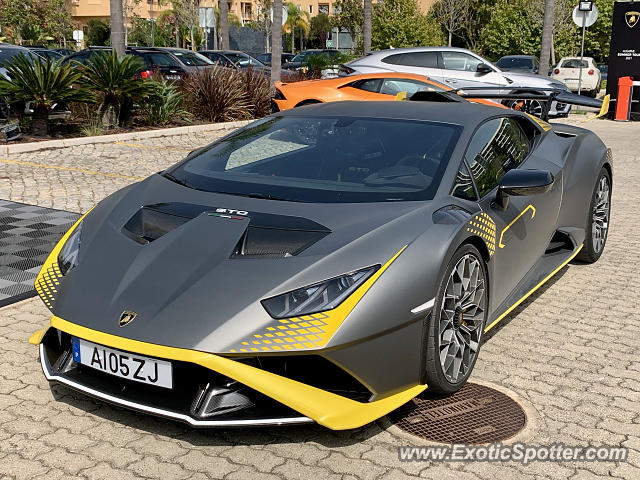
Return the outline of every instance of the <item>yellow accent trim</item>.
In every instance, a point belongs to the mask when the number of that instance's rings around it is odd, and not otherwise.
[[[4,163],[43,168],[76,172],[95,175],[139,181],[144,179],[144,177],[136,177],[123,175],[119,174],[107,173],[90,170],[54,165],[42,164],[33,162],[4,159],[0,159],[0,163]]]
[[[510,307],[487,327],[484,329],[485,334],[488,331],[532,294],[543,285],[559,271],[571,261],[580,251],[584,247],[581,244],[574,253],[554,270],[548,275],[532,289],[522,297]]]
[[[406,245],[399,251],[379,269],[335,309],[315,314],[316,320],[311,320],[309,323],[316,326],[308,328],[308,333],[301,336],[297,336],[302,332],[291,329],[296,329],[300,326],[300,322],[304,322],[305,317],[295,317],[288,319],[273,320],[279,329],[286,330],[286,334],[296,337],[295,338],[297,342],[304,343],[313,341],[315,349],[324,347],[330,340],[341,325],[357,304],[380,276],[407,247]],[[260,338],[259,335],[265,335],[268,330],[273,327],[269,326],[257,331],[252,334],[252,338]],[[231,345],[230,348],[237,349],[238,345]],[[285,323],[287,325],[277,325],[277,322]],[[254,344],[263,344],[258,341],[253,341]],[[297,346],[296,344],[296,348],[305,348],[303,345]],[[293,342],[291,339],[287,338],[286,341]],[[279,332],[277,335],[281,336]]]
[[[171,360],[194,363],[234,379],[284,404],[324,426],[336,430],[356,428],[369,423],[383,416],[412,399],[426,389],[426,385],[416,385],[401,392],[382,399],[367,403],[358,402],[236,361],[213,354],[192,350],[153,344],[125,338],[98,331],[74,324],[56,316],[51,316],[50,325],[71,335],[110,347],[140,354]]]
[[[587,119],[585,122],[599,118],[605,115],[609,112],[610,104],[610,94],[608,94],[603,97],[601,108],[598,114]]]
[[[29,337],[28,342],[33,345],[39,345],[41,342],[44,335],[48,329],[46,327],[35,332]]]
[[[502,231],[499,242],[499,248],[504,248],[506,245],[502,243],[503,238],[504,234],[522,215],[530,209],[532,210],[532,214],[531,218],[533,219],[535,217],[536,209],[532,205],[528,205],[518,216],[516,216],[514,220],[505,227]]]
[[[396,94],[395,99],[397,101],[402,101],[407,100],[407,92],[405,91],[401,91]]]
[[[534,116],[534,115],[527,113],[528,116],[541,127],[544,131],[548,131],[552,129],[552,126],[548,123],[539,118]]]

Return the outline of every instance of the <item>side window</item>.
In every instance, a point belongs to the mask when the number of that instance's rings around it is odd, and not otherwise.
[[[375,93],[379,91],[380,87],[381,79],[366,79],[354,83],[350,85],[351,87],[362,90]]]
[[[418,91],[443,91],[443,89],[415,80],[401,79],[384,79],[382,86],[379,93],[391,95],[396,95],[400,92],[405,91],[408,98]]]
[[[479,195],[481,198],[493,190],[499,183],[501,179],[508,170],[518,167],[529,153],[529,141],[515,120],[508,118],[500,118],[491,120],[483,124],[474,135],[470,143],[465,156],[475,180]]]
[[[450,51],[443,51],[442,54],[444,69],[449,70],[476,72],[478,64],[483,63],[481,60],[462,52]]]
[[[437,52],[429,51],[425,52],[418,52],[397,54],[389,55],[381,60],[383,63],[399,65],[411,66],[429,68],[438,68],[437,56]]]
[[[453,196],[464,199],[474,201],[478,199],[474,185],[470,174],[465,163],[462,162],[456,177],[454,185],[451,194]]]

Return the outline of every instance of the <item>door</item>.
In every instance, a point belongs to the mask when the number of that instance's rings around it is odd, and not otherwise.
[[[552,165],[537,158],[531,153],[531,142],[522,129],[517,120],[512,117],[502,117],[487,121],[476,131],[468,147],[465,158],[476,184],[481,208],[495,224],[495,252],[491,258],[495,263],[494,270],[497,274],[492,282],[493,290],[493,308],[500,305],[544,253],[555,230],[561,198],[561,179],[557,179],[550,191],[539,195],[511,196],[508,206],[504,211],[494,204],[499,182],[506,172],[514,168],[528,168],[549,170]]]
[[[454,51],[442,51],[443,81],[455,89],[473,87],[491,86],[496,87],[508,85],[506,79],[500,72],[496,71],[487,63],[483,59],[464,52]],[[488,73],[483,73],[477,72],[478,64],[486,63],[493,70]]]

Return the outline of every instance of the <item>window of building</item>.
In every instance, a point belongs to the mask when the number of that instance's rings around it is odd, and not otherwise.
[[[329,4],[319,4],[318,7],[318,13],[322,13],[329,14]]]
[[[313,14],[313,5],[309,5],[309,13],[312,14]]]

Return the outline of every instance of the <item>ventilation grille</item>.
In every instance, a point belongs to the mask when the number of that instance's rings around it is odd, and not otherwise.
[[[245,234],[241,239],[235,249],[231,257],[232,258],[271,257],[285,257],[298,255],[301,252],[327,235],[327,232],[291,230],[253,227],[249,226]]]
[[[173,215],[148,207],[142,207],[123,227],[122,232],[130,238],[141,244],[147,244],[159,238],[190,220],[189,218]]]

